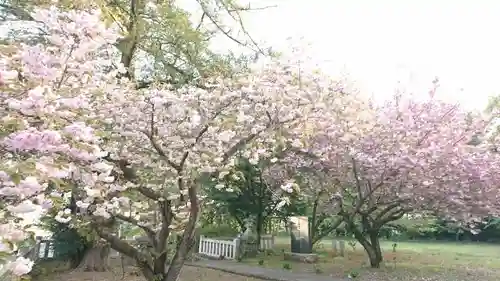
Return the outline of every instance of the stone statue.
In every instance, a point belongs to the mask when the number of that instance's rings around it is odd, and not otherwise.
[[[250,217],[245,219],[245,230],[242,235],[241,238],[243,240],[248,240],[254,238],[255,234],[254,228],[254,221],[252,217]]]
[[[250,217],[250,218],[245,219],[245,230],[241,236],[240,253],[245,257],[256,257],[258,253],[259,249],[259,244],[257,240],[257,235],[256,235],[254,219]]]

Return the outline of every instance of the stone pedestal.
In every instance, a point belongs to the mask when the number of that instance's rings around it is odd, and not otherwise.
[[[249,258],[253,258],[257,256],[259,252],[259,244],[257,241],[253,240],[240,240],[240,252],[242,256],[242,257]]]

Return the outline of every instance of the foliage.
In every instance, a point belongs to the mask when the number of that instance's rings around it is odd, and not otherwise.
[[[79,233],[77,229],[69,227],[69,225],[65,223],[60,223],[53,219],[50,221],[46,219],[45,227],[52,232],[51,240],[53,241],[53,255],[56,260],[65,261],[70,261],[70,267],[74,268],[78,266],[82,260],[85,254],[92,246],[92,241],[88,241],[84,236]]]
[[[252,11],[252,7],[239,5],[238,1],[216,0],[196,1],[195,6],[187,5],[181,1],[164,1],[153,3],[149,1],[139,0],[128,1],[122,0],[97,0],[93,1],[77,0],[59,0],[56,5],[65,11],[99,9],[101,12],[99,18],[109,26],[114,25],[119,27],[121,37],[117,44],[120,60],[127,70],[127,76],[133,76],[139,87],[146,87],[151,83],[166,83],[174,85],[196,84],[202,78],[231,75],[236,72],[245,71],[255,54],[267,55],[272,53],[268,50],[256,45],[251,36],[247,33],[240,16],[240,12]],[[44,0],[18,0],[13,3],[3,5],[4,11],[15,20],[36,21],[32,14],[37,8],[49,8],[55,2]],[[213,38],[226,38],[237,45],[245,46],[250,52],[250,56],[217,53],[208,48]],[[18,39],[22,30],[16,30],[10,34],[11,38]],[[35,43],[44,42],[43,38],[39,35],[37,40],[31,40]],[[198,16],[194,14],[193,8],[202,13]],[[42,34],[46,33],[41,25],[40,30]]]
[[[243,231],[237,221],[232,217],[226,213],[215,207],[214,204],[207,204],[206,208],[204,208],[201,216],[198,223],[199,227],[203,228],[207,226],[220,225],[228,225],[234,229],[239,231]]]
[[[299,186],[301,191],[298,196],[292,199],[296,214],[308,216],[310,241],[311,247],[323,238],[329,235],[341,226],[342,218],[338,216],[333,216],[329,210],[331,204],[328,190],[332,184],[329,180],[328,175],[324,173],[324,171],[312,169],[308,167],[301,167],[294,176],[296,182]]]
[[[199,234],[207,237],[216,238],[236,238],[239,232],[237,229],[230,225],[224,224],[220,225],[207,225],[201,228],[199,232]]]
[[[469,241],[495,243],[500,242],[500,228],[497,223],[497,219],[485,219],[483,222],[476,224],[473,230],[462,227],[456,223],[443,219],[435,219],[413,224],[404,223],[399,225],[398,221],[392,223],[381,229],[381,236],[391,240],[396,239],[399,241],[410,240],[419,240],[424,241],[428,240],[433,241],[437,240],[442,241]]]
[[[207,199],[212,200],[218,213],[227,213],[237,221],[240,228],[244,230],[249,219],[253,220],[256,225],[256,229],[259,233],[263,231],[264,226],[271,217],[283,217],[284,213],[282,209],[283,205],[282,191],[279,186],[273,186],[265,180],[265,175],[262,170],[266,167],[260,167],[259,164],[252,164],[248,159],[242,158],[238,158],[232,171],[218,176],[218,179],[213,180],[213,184],[206,189]]]

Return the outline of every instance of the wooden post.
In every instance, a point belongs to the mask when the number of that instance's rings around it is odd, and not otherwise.
[[[234,256],[232,258],[237,260],[241,253],[241,242],[240,238],[235,238],[233,241],[234,249],[233,254]]]
[[[203,253],[203,246],[204,242],[203,244],[204,237],[205,236],[201,235],[199,236],[199,240],[198,253]]]
[[[44,259],[48,258],[50,249],[50,245],[51,241],[49,240],[42,240],[40,244],[43,243],[45,246],[44,250],[44,254],[42,258]]]
[[[40,259],[40,247],[42,238],[41,236],[37,236],[36,239],[34,251],[33,256],[33,260],[37,260]]]

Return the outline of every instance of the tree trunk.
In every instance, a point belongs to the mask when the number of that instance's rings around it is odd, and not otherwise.
[[[383,258],[379,240],[379,229],[370,229],[366,230],[368,227],[367,225],[363,225],[368,234],[367,238],[360,230],[355,227],[353,221],[348,222],[348,226],[353,233],[357,241],[362,245],[366,252],[368,256],[371,268],[380,268]]]
[[[177,280],[186,259],[189,250],[192,245],[192,238],[184,239],[184,236],[183,239],[178,247],[176,252],[173,258],[170,263],[168,270],[165,274],[160,281],[175,281]],[[154,279],[150,281],[155,281]]]
[[[86,253],[92,248],[87,248],[85,249],[81,249],[77,250],[77,253],[76,253],[70,257],[69,256],[70,262],[70,268],[72,269],[76,269],[79,267],[86,255]]]
[[[380,268],[380,266],[383,260],[380,250],[376,249],[377,248],[371,245],[367,246],[368,245],[363,245],[367,253],[369,258],[370,266],[373,268]]]
[[[369,232],[370,242],[371,245],[373,249],[374,254],[374,258],[370,257],[370,263],[371,267],[378,268],[379,268],[383,260],[383,257],[380,244],[379,234],[379,230],[373,230]]]
[[[375,243],[373,243],[371,234],[370,237],[370,241],[363,236],[364,235],[359,236],[355,234],[356,238],[356,240],[358,240],[365,250],[367,254],[369,259],[370,265],[373,268],[380,268],[381,262],[382,264],[383,258],[382,253],[380,248],[380,244],[377,236]]]
[[[78,267],[78,270],[94,272],[106,272],[109,268],[108,263],[108,259],[110,251],[109,245],[98,244],[93,247],[87,251],[82,261]]]
[[[261,249],[260,245],[261,243],[262,234],[263,226],[264,223],[263,218],[261,214],[260,213],[257,217],[256,224],[256,236],[257,250],[260,251]]]

